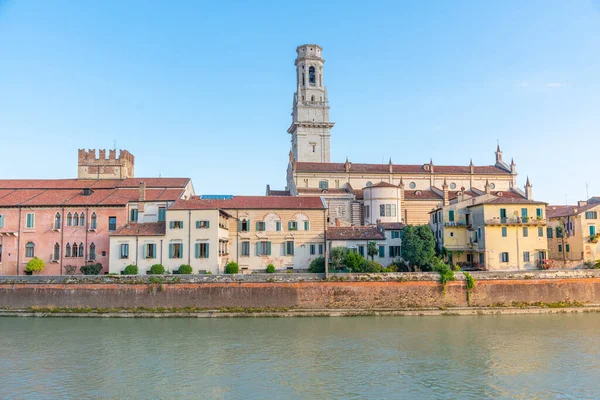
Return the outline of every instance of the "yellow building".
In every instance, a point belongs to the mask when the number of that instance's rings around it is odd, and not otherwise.
[[[596,261],[600,260],[600,245],[599,241],[600,221],[597,217],[600,213],[600,199],[593,198],[586,201],[580,201],[577,205],[557,206],[548,206],[548,227],[547,231],[549,251],[549,258],[554,261],[579,261],[581,265],[585,262]],[[572,263],[571,267],[579,264]]]
[[[488,193],[481,195],[471,192],[462,193],[459,197],[430,212],[430,225],[434,232],[439,249],[445,249],[448,261],[466,268],[492,270],[519,270],[540,268],[542,260],[546,260],[548,248],[546,234],[545,203],[526,198],[514,191]],[[531,186],[525,191],[531,196]]]

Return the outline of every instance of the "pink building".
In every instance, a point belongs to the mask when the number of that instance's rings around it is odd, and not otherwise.
[[[0,180],[0,275],[17,275],[25,273],[25,265],[34,256],[43,260],[47,265],[40,274],[49,275],[65,274],[65,265],[75,266],[78,274],[80,267],[88,263],[102,263],[104,273],[108,271],[109,251],[109,234],[130,221],[153,222],[164,220],[166,209],[175,201],[181,198],[188,198],[194,193],[190,178],[133,178],[134,157],[128,151],[120,151],[118,158],[115,150],[110,150],[108,159],[104,149],[97,158],[95,150],[79,150],[78,179],[36,180]]]

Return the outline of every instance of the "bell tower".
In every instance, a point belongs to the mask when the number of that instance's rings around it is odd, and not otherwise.
[[[329,121],[329,108],[327,90],[324,85],[323,70],[323,65],[325,61],[322,57],[322,47],[315,44],[305,44],[296,48],[297,56],[295,61],[297,81],[297,89],[294,94],[292,116],[292,123],[288,130],[291,135],[292,156],[295,161],[302,162],[330,162],[330,130],[335,124]]]

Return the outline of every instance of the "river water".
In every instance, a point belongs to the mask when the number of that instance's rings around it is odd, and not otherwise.
[[[0,398],[79,399],[83,398],[144,399],[208,398],[289,399],[324,398],[422,399],[493,398],[538,399],[600,399],[600,314],[563,315],[400,317],[196,319],[152,319],[0,318]]]

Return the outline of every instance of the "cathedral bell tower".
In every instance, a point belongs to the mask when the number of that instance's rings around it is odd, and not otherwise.
[[[322,57],[322,47],[315,44],[300,45],[296,50],[297,56],[295,61],[297,81],[297,89],[294,95],[292,115],[292,123],[288,130],[291,135],[292,156],[295,161],[302,162],[330,162],[330,130],[335,124],[329,121],[329,107],[326,87],[323,83],[323,65],[325,61]]]

